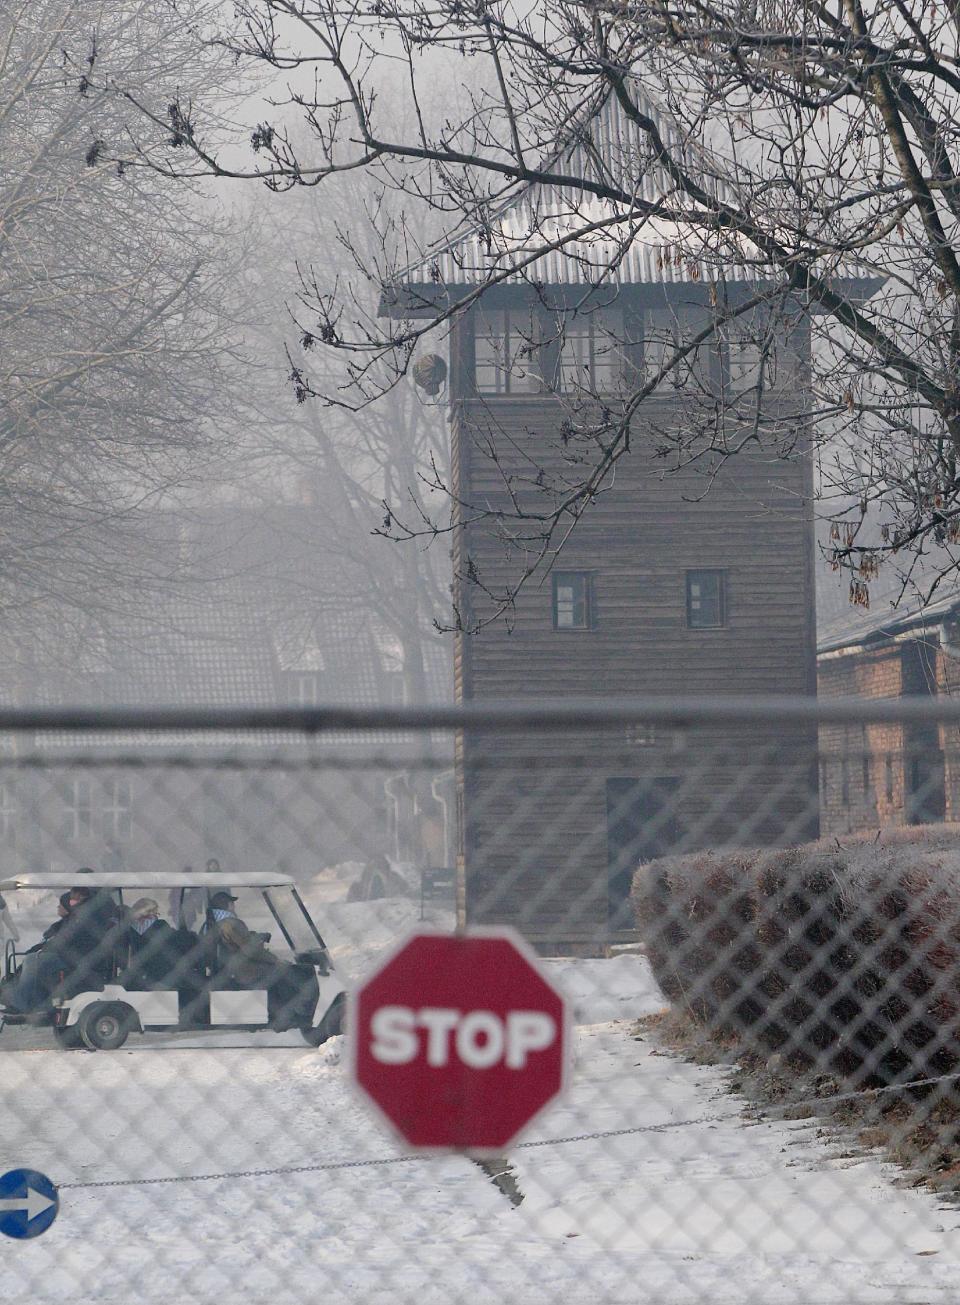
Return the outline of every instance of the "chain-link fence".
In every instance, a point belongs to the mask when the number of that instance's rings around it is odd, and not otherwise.
[[[6,713],[0,720],[0,931],[5,949],[0,1042],[0,1173],[24,1167],[47,1175],[59,1190],[60,1214],[41,1237],[0,1237],[4,1291],[14,1301],[494,1301],[927,1301],[954,1296],[960,1229],[960,823],[960,711],[953,703],[790,703],[714,701],[418,712]],[[350,1088],[343,1051],[344,995],[408,932],[510,924],[537,948],[575,1016],[575,1062],[569,1091],[505,1157],[405,1154]],[[0,1183],[0,1227],[25,1195]]]

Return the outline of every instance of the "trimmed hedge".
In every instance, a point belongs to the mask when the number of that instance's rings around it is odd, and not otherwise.
[[[632,899],[639,930],[655,975],[667,998],[717,1035],[740,1040],[759,1052],[779,1051],[795,1061],[866,1081],[891,1081],[946,1073],[960,1065],[960,830],[946,826],[926,826],[823,841],[794,848],[708,851],[660,859],[640,867],[634,877]]]

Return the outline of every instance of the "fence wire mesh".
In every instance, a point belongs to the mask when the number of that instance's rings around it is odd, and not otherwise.
[[[60,1214],[43,1237],[0,1240],[4,1290],[11,1301],[454,1301],[868,1301],[953,1299],[960,1248],[960,793],[960,712],[951,704],[684,703],[462,712],[45,715],[6,714],[0,722],[0,932],[4,945],[0,1168],[45,1172],[60,1190]],[[407,1154],[350,1088],[343,1047],[343,996],[414,928],[510,924],[536,947],[575,1015],[575,1065],[568,1094],[501,1158]]]

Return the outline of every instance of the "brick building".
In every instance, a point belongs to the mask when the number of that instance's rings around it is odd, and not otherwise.
[[[960,732],[932,721],[908,724],[828,725],[820,730],[820,784],[822,829],[827,834],[891,825],[908,825],[960,819]],[[960,597],[956,594],[928,606],[907,603],[893,611],[882,589],[875,594],[873,612],[862,612],[821,600],[821,626],[818,647],[818,682],[820,698],[855,697],[870,699],[926,698],[932,701],[960,693]]]

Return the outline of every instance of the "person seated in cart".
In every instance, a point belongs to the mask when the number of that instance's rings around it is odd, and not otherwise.
[[[119,977],[120,984],[128,990],[147,989],[175,989],[181,996],[181,1024],[191,1026],[204,1023],[205,992],[203,943],[197,935],[184,927],[174,929],[159,915],[159,905],[155,899],[144,897],[135,901],[129,909],[129,926],[124,939],[128,952],[127,962]]]
[[[22,953],[22,960],[13,978],[0,986],[0,1004],[14,1010],[21,1008],[13,1003],[19,1000],[29,1001],[37,991],[38,976],[38,967],[40,963],[40,954],[46,945],[61,929],[70,913],[70,892],[65,892],[58,898],[57,917],[43,932],[39,941]]]
[[[124,940],[129,948],[129,961],[121,976],[120,982],[127,988],[148,988],[156,985],[164,987],[174,986],[174,974],[180,959],[179,949],[176,945],[176,933],[166,921],[159,917],[159,904],[153,899],[145,897],[134,902],[129,910],[129,928]]]
[[[23,1015],[49,1008],[53,991],[60,985],[74,991],[87,987],[97,987],[110,977],[113,962],[115,905],[109,895],[80,886],[72,889],[59,903],[64,915],[44,933],[44,941],[25,961],[16,980],[3,989],[3,1004],[11,1010]]]
[[[269,1024],[277,1031],[309,1024],[319,996],[319,986],[313,966],[284,962],[268,949],[263,936],[250,930],[236,914],[234,907],[237,898],[226,891],[218,891],[210,898],[209,916],[204,932],[210,943],[210,962],[213,973],[211,987],[267,988]]]
[[[62,928],[71,910],[71,893],[67,891],[59,896],[57,910],[57,919],[50,924],[43,932],[40,941],[27,949],[24,955],[29,956],[39,952]]]

